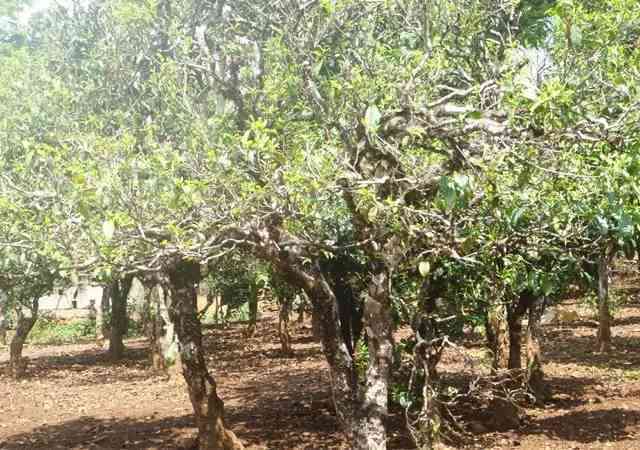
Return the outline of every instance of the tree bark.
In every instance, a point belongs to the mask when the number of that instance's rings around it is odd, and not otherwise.
[[[291,238],[276,226],[267,226],[254,229],[247,238],[260,243],[252,248],[257,256],[272,263],[274,267],[287,282],[305,291],[312,305],[312,323],[314,332],[319,340],[330,370],[333,399],[337,417],[352,448],[358,450],[377,450],[386,449],[386,431],[384,421],[387,411],[388,380],[392,354],[392,325],[389,292],[389,274],[382,264],[372,274],[369,291],[365,303],[365,323],[369,340],[370,361],[363,390],[360,386],[353,358],[344,339],[336,296],[318,262],[309,265],[294,252],[283,251],[278,243]]]
[[[509,337],[509,358],[508,369],[520,369],[522,366],[521,354],[522,342],[522,317],[514,312],[510,312],[508,319]]]
[[[331,384],[334,404],[337,416],[345,431],[348,441],[352,444],[354,449],[359,449],[356,443],[364,441],[363,431],[359,424],[357,415],[358,389],[358,382],[354,362],[347,345],[342,338],[342,333],[338,315],[336,297],[325,279],[317,269],[313,282],[308,280],[307,293],[312,304],[312,316],[313,328],[322,345],[323,352],[331,373]]]
[[[311,302],[313,330],[320,342],[330,370],[332,394],[337,417],[352,448],[358,450],[387,448],[374,446],[370,441],[371,425],[368,419],[368,410],[364,406],[364,399],[361,394],[354,362],[348,346],[343,338],[336,297],[317,263],[307,272],[296,265],[281,259],[277,247],[266,248],[266,255],[261,255],[275,264],[285,279],[292,284],[305,290]],[[372,436],[376,439],[383,433],[374,432]]]
[[[102,289],[102,293],[100,303],[96,308],[96,343],[99,347],[103,347],[105,342],[110,340],[111,335],[110,324],[110,312],[111,306],[110,302],[111,292],[111,285],[105,285]]]
[[[127,300],[133,279],[133,275],[127,275],[121,279],[117,279],[112,282],[110,290],[111,292],[111,303],[110,338],[109,353],[112,359],[117,360],[121,359],[124,355],[124,342],[123,340],[126,335],[128,326],[127,323]]]
[[[428,341],[418,332],[416,336],[418,340],[414,349],[415,364],[416,368],[420,367],[424,376],[420,394],[422,398],[422,406],[415,421],[410,424],[410,429],[415,428],[412,432],[412,437],[418,449],[423,450],[432,450],[438,441],[442,423],[441,411],[437,401],[437,390],[434,388],[436,380],[433,376],[437,373],[436,367],[440,359],[441,353],[438,349],[434,348],[435,338]],[[434,329],[431,332],[426,334],[427,339],[435,336]]]
[[[305,309],[306,305],[306,297],[305,299],[306,294],[302,293],[301,292],[298,296],[299,303],[298,304],[298,309],[297,311],[298,315],[296,321],[297,326],[302,326],[304,322]]]
[[[156,284],[151,291],[151,305],[154,309],[153,320],[151,328],[151,335],[152,363],[155,370],[159,370],[164,372],[171,377],[181,372],[181,363],[179,354],[177,337],[175,331],[175,326],[170,317],[169,312],[171,305],[171,298],[169,289],[163,288],[160,284]]]
[[[507,311],[507,317],[509,337],[509,358],[508,369],[522,369],[522,359],[521,355],[522,351],[522,319],[531,302],[531,296],[529,292],[525,291],[520,294],[516,302],[508,306]]]
[[[611,349],[611,317],[609,305],[609,283],[611,256],[612,253],[610,245],[603,250],[598,261],[598,318],[599,324],[598,329],[597,340],[598,350],[601,352],[609,352]]]
[[[364,382],[364,388],[360,388],[353,358],[344,339],[335,295],[317,265],[312,275],[289,267],[283,271],[303,282],[296,284],[304,288],[312,304],[312,318],[314,329],[322,344],[323,352],[330,368],[333,398],[337,415],[352,449],[359,450],[381,450],[386,449],[387,436],[385,422],[388,411],[388,388],[393,349],[392,324],[389,291],[389,273],[383,268],[379,268],[372,274],[364,307],[364,317],[369,349],[369,364]]]
[[[141,282],[144,290],[143,297],[142,305],[140,313],[141,331],[144,336],[150,336],[153,334],[154,320],[154,316],[153,312],[155,308],[156,303],[152,299],[155,290],[154,287],[149,287]]]
[[[361,417],[357,425],[362,431],[357,437],[364,440],[357,443],[357,448],[368,449],[386,449],[387,436],[385,422],[388,412],[388,393],[389,381],[393,359],[393,340],[392,333],[393,325],[391,312],[390,291],[390,275],[381,262],[372,273],[364,305],[364,323],[368,340],[369,362],[366,375],[363,401],[360,407]]]
[[[249,311],[249,321],[248,326],[246,332],[246,337],[252,337],[255,333],[257,325],[258,305],[258,287],[255,281],[250,282],[249,301],[248,300]]]
[[[0,345],[6,346],[7,344],[7,328],[5,323],[4,318],[0,318]]]
[[[149,334],[149,342],[151,362],[154,370],[159,371],[166,372],[167,367],[161,346],[161,340],[164,333],[164,322],[161,313],[161,300],[158,291],[159,286],[149,282],[145,282],[145,296],[149,296],[149,302],[152,313]]]
[[[176,328],[183,374],[187,385],[191,402],[194,410],[198,434],[198,450],[236,450],[243,449],[243,445],[230,430],[226,428],[224,420],[224,404],[217,394],[216,382],[207,369],[202,341],[201,326],[198,318],[196,285],[200,280],[200,268],[198,264],[190,261],[180,260],[167,270],[172,301],[169,310],[169,315]]]
[[[413,320],[412,326],[416,341],[414,349],[414,366],[411,380],[412,390],[411,394],[422,398],[422,406],[414,420],[411,416],[409,406],[406,411],[407,426],[417,447],[421,450],[432,450],[438,440],[442,422],[439,404],[438,406],[436,383],[438,379],[437,366],[442,355],[443,348],[439,343],[441,337],[435,317],[437,310],[437,298],[443,295],[444,285],[432,280],[426,280],[421,284],[419,308]]]
[[[550,390],[544,379],[543,364],[541,348],[541,336],[540,323],[542,315],[544,311],[544,297],[534,297],[529,307],[529,312],[527,332],[527,371],[526,376],[528,388],[538,404],[543,404],[550,396]]]
[[[33,299],[27,315],[20,304],[16,309],[17,324],[15,334],[12,339],[10,345],[9,375],[15,378],[19,378],[24,375],[26,369],[26,365],[22,355],[24,345],[28,336],[36,322],[38,317],[38,299]]]
[[[487,335],[490,340],[490,348],[493,354],[493,360],[492,367],[494,371],[505,369],[509,369],[509,358],[510,354],[509,345],[509,339],[507,315],[505,305],[500,303],[496,305],[491,306],[488,312],[487,325],[488,330]]]
[[[285,297],[279,299],[280,304],[279,319],[278,330],[282,353],[285,355],[289,355],[293,354],[289,324],[291,303],[292,299]]]
[[[0,345],[7,345],[7,326],[8,328],[7,319],[7,313],[6,300],[0,291]]]

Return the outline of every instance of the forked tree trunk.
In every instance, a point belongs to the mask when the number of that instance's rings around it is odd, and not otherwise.
[[[169,309],[169,315],[176,328],[183,373],[188,389],[191,402],[194,410],[198,434],[198,450],[236,450],[243,449],[243,445],[230,430],[226,428],[224,420],[224,404],[217,394],[216,382],[207,369],[202,341],[201,326],[198,318],[196,285],[200,280],[200,266],[196,263],[182,260],[177,262],[167,271],[172,303]]]
[[[337,417],[353,450],[377,449],[386,449],[386,442],[383,447],[373,445],[370,439],[376,440],[387,433],[383,430],[372,430],[379,421],[369,422],[369,410],[376,416],[385,408],[380,408],[362,395],[359,384],[353,358],[343,337],[335,294],[317,266],[309,273],[283,262],[277,257],[269,255],[271,261],[277,263],[287,281],[305,290],[311,302],[313,329],[322,344],[323,352],[329,366],[333,399]],[[370,318],[374,318],[384,314],[386,310],[372,307]],[[380,396],[374,396],[374,400],[380,400]],[[374,364],[378,364],[378,360],[373,358]],[[386,408],[386,398],[383,401]],[[383,328],[386,321],[381,324]],[[278,253],[275,248],[273,253]]]
[[[354,422],[358,389],[358,382],[353,360],[346,344],[342,339],[335,295],[326,281],[319,271],[310,276],[297,269],[294,274],[305,281],[299,284],[306,288],[312,304],[312,319],[314,332],[321,341],[323,352],[330,368],[332,394],[337,417],[346,433],[349,442],[354,442],[354,435],[359,433],[358,427]]]
[[[279,319],[278,330],[282,353],[286,355],[291,355],[293,351],[291,343],[291,338],[289,325],[291,301],[290,298],[285,297],[279,299],[280,303]]]
[[[28,336],[36,322],[38,317],[38,300],[34,299],[26,315],[24,309],[20,306],[16,308],[16,314],[17,322],[16,331],[11,341],[10,346],[9,375],[15,378],[19,378],[24,375],[26,369],[26,365],[22,355],[24,345]]]
[[[544,297],[536,297],[531,300],[529,308],[529,312],[527,332],[527,370],[526,375],[528,388],[538,404],[542,404],[551,397],[549,387],[546,383],[544,377],[541,347],[541,333],[540,324],[542,315],[544,311]]]
[[[124,338],[126,335],[128,326],[127,307],[127,299],[133,280],[133,276],[128,275],[120,279],[118,279],[112,282],[110,290],[111,292],[111,303],[110,334],[109,353],[112,359],[117,360],[121,359],[124,354]]]
[[[365,324],[369,341],[370,360],[364,387],[360,386],[353,358],[343,337],[336,296],[318,262],[303,269],[304,261],[286,255],[276,243],[288,238],[280,229],[267,227],[257,230],[253,238],[258,237],[263,244],[256,248],[256,255],[271,262],[285,280],[294,286],[304,289],[312,305],[312,322],[314,332],[321,342],[323,352],[329,366],[332,392],[337,417],[352,448],[356,450],[386,450],[386,431],[384,422],[387,414],[388,385],[392,354],[392,325],[389,292],[389,276],[387,271],[380,269],[372,276],[369,294],[365,300]]]
[[[509,337],[507,315],[505,304],[500,303],[496,305],[492,305],[488,312],[487,326],[488,330],[487,335],[490,339],[489,343],[493,356],[492,368],[495,370],[508,369],[510,353],[509,346]]]
[[[331,373],[332,389],[336,412],[352,449],[359,450],[386,450],[387,435],[385,423],[388,412],[388,387],[393,354],[392,321],[389,291],[389,276],[387,270],[379,269],[371,277],[364,305],[364,323],[368,338],[369,362],[363,386],[359,383],[353,359],[348,346],[344,339],[335,295],[322,275],[319,272],[307,293],[312,303],[314,329],[318,332]]]
[[[610,246],[603,250],[598,261],[598,318],[599,324],[598,329],[597,340],[598,350],[601,352],[609,352],[611,349],[611,317],[609,305],[609,283],[611,256],[612,252]]]

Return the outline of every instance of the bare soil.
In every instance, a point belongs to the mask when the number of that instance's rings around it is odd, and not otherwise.
[[[0,449],[185,449],[193,444],[194,429],[189,401],[183,384],[151,372],[144,339],[127,341],[126,359],[119,363],[111,362],[104,351],[91,343],[65,346],[29,346],[24,353],[30,358],[27,377],[16,382],[0,374]],[[630,304],[617,311],[614,330],[613,350],[608,356],[594,352],[595,322],[589,319],[572,324],[545,327],[546,373],[553,387],[554,399],[542,408],[527,408],[527,418],[519,429],[507,432],[477,434],[467,448],[500,449],[640,449],[640,304]],[[207,329],[205,341],[209,352],[209,364],[219,384],[219,394],[225,400],[227,423],[250,449],[346,449],[332,406],[328,373],[319,346],[312,338],[309,324],[293,330],[294,357],[284,357],[279,350],[277,323],[273,314],[265,314],[254,338],[245,338],[243,324]],[[402,449],[412,448],[401,426],[400,417],[392,417],[392,434],[390,448]],[[453,370],[459,362],[454,355],[445,358],[444,372]],[[0,357],[0,372],[7,358],[5,350]]]

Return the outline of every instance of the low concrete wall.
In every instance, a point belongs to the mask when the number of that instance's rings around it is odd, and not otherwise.
[[[39,301],[39,307],[41,314],[60,319],[85,318],[90,316],[92,304],[95,309],[101,308],[103,290],[102,286],[94,285],[83,284],[63,289],[43,297]],[[144,301],[144,288],[139,280],[134,278],[127,302],[137,310],[139,310]]]

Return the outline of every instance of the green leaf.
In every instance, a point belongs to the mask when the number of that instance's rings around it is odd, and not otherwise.
[[[542,281],[542,293],[546,296],[548,296],[553,292],[554,286],[550,278],[545,276]]]
[[[468,176],[463,174],[455,174],[453,178],[456,185],[463,190],[467,188],[469,184],[469,180],[470,180]]]
[[[511,222],[512,227],[516,228],[525,210],[524,208],[518,208],[513,211],[510,222]]]
[[[422,277],[426,277],[429,275],[431,268],[430,263],[427,261],[423,261],[419,263],[418,267],[419,273],[420,273]]]
[[[381,117],[382,117],[380,110],[374,105],[370,105],[366,110],[364,124],[367,130],[371,133],[376,133],[379,127]]]
[[[370,222],[374,222],[378,215],[379,210],[378,209],[376,206],[372,206],[374,207],[370,208],[367,214],[368,219]]]
[[[606,235],[609,231],[609,226],[608,222],[605,218],[601,216],[597,216],[595,220],[601,235]]]
[[[326,14],[330,15],[334,13],[335,11],[335,0],[321,0],[320,4]]]
[[[468,116],[469,118],[479,120],[477,119],[481,119],[483,116],[483,115],[481,111],[473,111],[468,114]]]
[[[102,230],[104,235],[107,240],[111,240],[113,238],[115,231],[115,226],[113,222],[109,220],[107,220],[103,222],[102,226]]]

